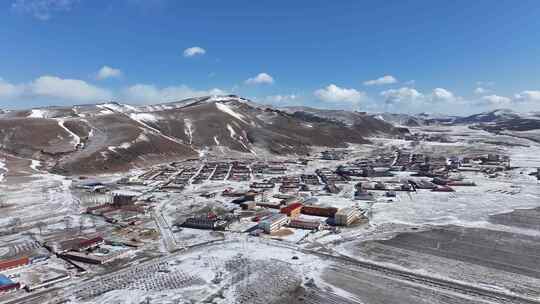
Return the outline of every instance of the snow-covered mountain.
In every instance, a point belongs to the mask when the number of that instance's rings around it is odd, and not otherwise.
[[[514,119],[522,117],[519,114],[509,109],[497,109],[492,111],[484,112],[464,117],[457,118],[454,122],[458,124],[486,123],[489,123]]]
[[[244,98],[230,95],[193,98],[172,103],[136,106],[111,102],[67,107],[51,107],[12,111],[0,115],[0,151],[22,157],[40,160],[56,172],[72,174],[122,170],[172,160],[200,157],[209,153],[226,156],[236,153],[242,153],[247,155],[284,154],[307,155],[314,146],[343,147],[348,143],[367,143],[366,136],[383,133],[396,134],[401,131],[388,123],[360,113],[351,113],[350,123],[344,123],[330,118],[326,115],[297,111],[291,113],[256,104]]]
[[[521,113],[513,111],[509,109],[499,109],[491,111],[485,112],[465,117],[459,118],[455,120],[455,124],[468,124],[478,128],[493,132],[508,131],[528,131],[540,129],[540,115],[534,112],[526,113]]]

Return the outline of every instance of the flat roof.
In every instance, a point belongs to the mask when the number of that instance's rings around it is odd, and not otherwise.
[[[0,286],[4,286],[13,284],[13,281],[6,276],[2,274],[0,274]]]

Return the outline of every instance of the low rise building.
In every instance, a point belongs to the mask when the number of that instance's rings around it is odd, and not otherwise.
[[[357,208],[349,207],[348,208],[344,208],[337,211],[335,214],[334,218],[336,225],[343,226],[348,226],[360,218],[360,213]]]
[[[225,229],[225,227],[227,223],[226,221],[218,220],[217,217],[203,216],[199,216],[197,217],[191,217],[186,219],[182,225],[182,227],[201,229],[205,229],[220,230]]]
[[[275,186],[275,184],[271,182],[254,182],[249,186],[253,189],[273,189]]]
[[[240,203],[240,207],[244,210],[251,210],[256,208],[256,204],[255,201],[248,201]]]
[[[30,264],[30,261],[28,257],[20,257],[22,258],[4,260],[0,260],[0,271],[3,271],[17,268],[25,266]]]
[[[22,288],[21,287],[20,283],[13,282],[13,281],[4,275],[2,274],[0,274],[0,294],[18,290],[18,289]]]
[[[138,192],[133,191],[121,190],[117,190],[112,192],[113,202],[113,204],[118,205],[120,206],[134,203],[137,197],[141,196],[142,194]]]
[[[105,243],[103,238],[99,236],[94,237],[90,238],[79,237],[71,239],[64,240],[52,242],[48,242],[44,245],[55,253],[62,253],[70,251],[83,251],[95,248],[100,246]]]
[[[294,218],[300,215],[302,207],[303,207],[302,203],[296,202],[291,204],[290,204],[280,209],[280,213],[287,215],[289,217]]]
[[[287,224],[289,220],[287,216],[283,214],[274,214],[272,215],[267,217],[260,221],[258,225],[260,229],[269,234],[271,234],[277,231]]]
[[[296,219],[294,219],[289,222],[288,226],[292,228],[304,229],[309,230],[320,230],[322,226],[321,222],[319,221],[312,221]]]
[[[302,214],[309,215],[327,217],[333,217],[339,209],[332,207],[324,207],[312,205],[306,205],[302,207],[301,212]]]
[[[59,256],[68,259],[85,263],[92,264],[96,264],[100,265],[105,264],[119,258],[123,257],[129,253],[129,249],[124,249],[122,250],[112,251],[105,254],[101,253],[83,252],[70,251]]]
[[[357,190],[356,192],[355,190],[354,199],[357,200],[363,200],[372,201],[375,199],[373,193],[361,190]]]

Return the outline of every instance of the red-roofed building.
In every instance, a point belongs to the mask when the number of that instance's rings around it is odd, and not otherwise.
[[[78,251],[82,251],[87,250],[92,248],[97,247],[104,244],[104,240],[102,237],[98,236],[93,238],[84,240],[80,242],[76,245],[74,249]]]
[[[7,260],[0,260],[0,271],[3,271],[20,267],[30,264],[30,261],[28,257],[23,257],[23,258]]]
[[[300,214],[303,204],[296,202],[297,203],[293,203],[281,208],[280,211],[280,213],[285,214],[290,217],[293,218],[297,217]]]
[[[304,206],[301,211],[303,214],[316,216],[329,217],[333,217],[338,210],[337,208],[331,207],[308,206]]]

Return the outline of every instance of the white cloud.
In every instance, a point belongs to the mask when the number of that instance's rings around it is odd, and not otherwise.
[[[75,102],[96,102],[110,99],[114,96],[110,91],[90,84],[82,80],[72,79],[65,79],[54,76],[45,75],[38,78],[29,83],[23,84],[12,84],[0,79],[0,100],[17,99],[32,99],[41,98],[58,99]]]
[[[512,101],[512,99],[507,97],[496,95],[489,95],[487,96],[483,96],[480,101],[480,105],[496,106],[496,107],[509,105]]]
[[[184,57],[193,57],[203,55],[206,53],[206,50],[203,48],[197,46],[193,46],[195,47],[192,47],[185,49],[183,53]]]
[[[224,95],[228,93],[223,90],[216,88],[208,90],[196,90],[184,85],[164,87],[165,88],[160,88],[154,85],[142,84],[137,84],[124,89],[121,95],[121,99],[129,103],[156,103],[177,101],[188,98],[212,95]]]
[[[517,102],[533,103],[540,102],[540,91],[531,90],[527,90],[517,94],[514,96],[514,100]]]
[[[21,85],[15,85],[3,80],[4,79],[0,78],[0,100],[5,99],[11,99],[20,97],[20,96],[24,91],[24,87]]]
[[[283,95],[277,94],[279,95],[272,95],[264,97],[260,99],[262,103],[267,103],[279,105],[294,103],[294,102],[298,101],[299,97],[298,95],[294,94],[287,94]]]
[[[409,104],[414,103],[416,104],[424,102],[424,95],[415,89],[407,87],[403,87],[398,89],[391,89],[383,91],[379,94],[385,98],[385,104],[400,104],[404,103]]]
[[[398,81],[394,76],[388,75],[386,75],[379,78],[373,80],[369,80],[364,82],[364,85],[370,86],[377,85],[384,85],[397,83]]]
[[[70,11],[73,7],[73,6],[79,2],[79,0],[15,0],[11,5],[11,10],[22,13],[29,14],[38,19],[45,21],[50,19],[55,13],[59,12],[63,12]]]
[[[366,94],[362,91],[358,91],[355,89],[343,88],[339,87],[334,84],[331,84],[325,88],[316,90],[313,94],[322,101],[331,102],[343,102],[358,103],[366,98]]]
[[[263,72],[264,73],[260,73],[254,77],[250,78],[245,81],[246,84],[270,84],[274,83],[274,80],[272,76],[268,74]]]
[[[413,88],[407,87],[402,87],[398,89],[391,89],[383,91],[379,94],[385,98],[385,103],[391,105],[414,106],[433,104],[454,104],[463,100],[459,97],[455,96],[454,93],[444,88],[434,88],[430,94],[424,94]]]
[[[120,69],[116,69],[105,65],[98,71],[97,75],[97,79],[100,80],[101,80],[109,78],[118,78],[122,76],[123,75],[121,70]]]
[[[490,90],[482,87],[477,87],[476,89],[475,87],[474,93],[480,95],[485,94],[490,92]]]
[[[111,99],[112,95],[110,91],[91,85],[84,81],[75,79],[64,79],[54,76],[45,75],[38,78],[28,85],[26,91],[29,95],[39,97],[46,97],[63,99],[78,102],[90,102]]]
[[[435,102],[451,102],[456,101],[460,98],[458,98],[450,91],[446,89],[442,88],[435,88],[432,92],[431,96],[430,97],[430,101]]]

